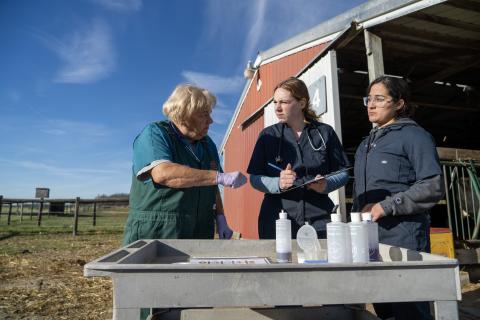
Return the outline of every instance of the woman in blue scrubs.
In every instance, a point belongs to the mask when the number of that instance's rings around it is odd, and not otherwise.
[[[369,85],[364,101],[370,122],[375,125],[368,136],[361,143],[356,151],[354,172],[355,176],[355,196],[352,211],[372,212],[373,221],[377,221],[379,228],[379,239],[381,243],[417,251],[429,252],[429,211],[444,195],[442,172],[433,137],[410,118],[413,112],[408,84],[402,79],[382,75]],[[431,319],[428,302],[416,303],[391,303],[373,305],[377,314],[382,320],[392,317],[396,319]]]
[[[318,121],[318,117],[312,109],[308,89],[302,80],[292,77],[278,84],[274,90],[274,107],[279,123],[265,128],[260,134],[254,149],[247,171],[250,175],[250,182],[255,189],[265,193],[260,212],[258,222],[259,238],[264,239],[275,239],[275,221],[283,208],[292,222],[292,234],[294,238],[298,229],[307,222],[315,228],[319,237],[326,237],[326,224],[329,220],[334,204],[328,196],[329,192],[336,190],[346,184],[348,180],[348,171],[342,172],[303,187],[293,188],[315,178],[319,178],[334,171],[348,167],[349,163],[342,146],[335,132],[331,126]]]

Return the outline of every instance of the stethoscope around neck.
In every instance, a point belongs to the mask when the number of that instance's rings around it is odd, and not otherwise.
[[[313,124],[321,140],[321,145],[317,147],[313,144],[308,127],[306,131],[306,132],[309,143],[311,147],[314,151],[326,150],[326,144],[324,139],[317,125]],[[283,144],[284,132],[286,124],[284,123],[283,122],[281,129],[281,133],[278,150],[277,156],[275,158],[275,162],[278,164],[282,163],[283,159],[281,157],[282,148]]]

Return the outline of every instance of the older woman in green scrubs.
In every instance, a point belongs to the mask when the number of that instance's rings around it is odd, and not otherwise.
[[[232,234],[224,215],[222,202],[217,185],[235,188],[242,186],[246,181],[246,177],[240,172],[223,173],[220,166],[217,148],[207,133],[212,122],[211,113],[216,101],[215,97],[207,90],[189,85],[179,85],[163,105],[163,111],[168,120],[149,123],[136,138],[133,145],[133,171],[130,195],[130,208],[124,236],[124,245],[140,239],[213,239],[215,220],[220,239],[229,239]]]

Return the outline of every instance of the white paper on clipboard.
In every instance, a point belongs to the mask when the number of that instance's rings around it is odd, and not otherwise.
[[[279,193],[283,193],[291,191],[298,188],[303,187],[307,185],[335,175],[342,172],[347,171],[353,167],[347,167],[330,173],[323,176],[319,178],[314,178],[305,182],[302,184],[294,186],[290,188],[284,190]]]

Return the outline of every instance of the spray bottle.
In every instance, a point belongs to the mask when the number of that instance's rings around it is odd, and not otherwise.
[[[287,217],[287,213],[282,209],[279,214],[279,218],[276,222],[276,257],[278,263],[284,263],[291,262],[292,256],[292,248],[291,237],[292,239],[291,230],[291,221]]]

